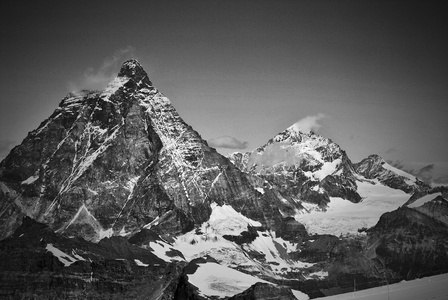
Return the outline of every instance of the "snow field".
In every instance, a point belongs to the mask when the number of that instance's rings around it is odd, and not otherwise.
[[[199,264],[199,267],[194,274],[188,274],[189,282],[195,286],[198,287],[200,295],[205,296],[229,297],[242,292],[257,282],[271,283],[246,274],[222,265],[211,262],[203,264]],[[305,300],[310,298],[307,295],[298,291],[293,291],[296,298],[300,300]]]
[[[409,199],[409,195],[402,191],[385,186],[377,182],[361,181],[357,181],[358,188],[358,192],[363,199],[360,203],[353,203],[338,197],[331,197],[330,202],[326,211],[319,211],[316,206],[314,210],[310,204],[306,206],[310,213],[308,214],[296,214],[295,219],[304,225],[310,234],[332,234],[338,236],[348,234],[358,234],[358,229],[372,227],[377,223],[381,215],[387,212],[392,211],[403,205]]]
[[[408,205],[407,206],[411,208],[419,207],[432,200],[439,196],[442,196],[442,193],[438,192],[440,193],[435,193],[426,195],[421,198],[418,199],[412,203]]]

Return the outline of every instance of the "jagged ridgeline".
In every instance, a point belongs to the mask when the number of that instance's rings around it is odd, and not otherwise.
[[[168,99],[153,86],[146,73],[135,59],[124,63],[117,77],[102,92],[86,91],[67,94],[53,114],[36,129],[29,133],[21,145],[15,147],[0,165],[0,181],[5,192],[1,204],[1,238],[10,235],[19,225],[24,215],[49,225],[53,230],[95,241],[107,236],[120,234],[125,235],[154,222],[153,230],[163,233],[177,234],[188,231],[207,220],[211,212],[210,203],[231,204],[236,210],[274,230],[280,227],[281,215],[273,203],[276,199],[269,194],[261,194],[252,187],[242,172],[207,144],[200,135],[182,120]]]
[[[134,59],[124,63],[116,78],[102,91],[83,91],[67,94],[50,117],[28,135],[0,164],[0,298],[87,299],[264,299],[268,297],[280,299],[303,299],[350,291],[369,287],[448,271],[448,197],[446,188],[433,188],[413,176],[395,168],[375,154],[353,164],[343,149],[331,140],[314,133],[304,133],[291,126],[251,152],[235,153],[225,157],[209,146],[193,128],[184,122],[166,97],[154,87],[140,64]]]

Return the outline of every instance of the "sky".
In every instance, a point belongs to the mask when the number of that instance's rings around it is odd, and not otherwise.
[[[79,1],[8,1],[2,4],[0,15],[1,48],[0,55],[0,160],[55,110],[61,100],[71,91],[83,89],[102,89],[117,73],[122,63],[129,58],[137,58],[157,88],[169,98],[183,119],[223,154],[238,151],[251,151],[293,124],[330,138],[345,150],[354,163],[372,154],[378,154],[396,166],[429,179],[448,182],[448,117],[448,38],[448,11],[442,1],[255,1],[205,0],[183,1]]]

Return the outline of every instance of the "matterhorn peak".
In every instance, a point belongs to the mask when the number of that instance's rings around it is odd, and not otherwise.
[[[135,59],[131,59],[124,62],[118,74],[118,77],[122,77],[127,76],[125,77],[131,78],[138,82],[139,81],[149,77],[148,76],[139,62]]]

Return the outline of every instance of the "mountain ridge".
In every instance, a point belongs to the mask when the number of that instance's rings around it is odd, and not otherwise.
[[[68,94],[51,115],[34,130],[0,162],[0,255],[4,264],[0,276],[7,279],[1,289],[8,295],[28,293],[20,290],[19,274],[26,274],[31,281],[44,274],[43,288],[33,284],[27,285],[30,293],[44,294],[52,280],[60,280],[55,292],[59,297],[70,295],[95,295],[101,299],[101,286],[111,288],[112,293],[102,296],[134,299],[139,296],[174,298],[255,297],[259,290],[274,294],[279,290],[289,298],[306,299],[323,295],[325,289],[348,289],[354,278],[365,287],[380,285],[385,273],[392,280],[408,279],[407,275],[395,266],[410,260],[395,254],[410,245],[381,237],[384,220],[389,220],[395,235],[403,231],[416,243],[423,243],[414,227],[419,216],[428,219],[425,230],[438,223],[437,240],[444,240],[446,191],[440,188],[431,189],[386,163],[376,155],[354,165],[343,149],[331,140],[311,132],[304,133],[291,126],[252,152],[236,153],[228,159],[209,146],[193,128],[184,122],[169,100],[154,87],[139,61],[129,60],[124,63],[117,77],[102,91],[82,91]],[[445,262],[443,251],[430,248],[425,257],[435,255]],[[392,255],[385,266],[382,261],[386,252]],[[75,278],[80,284],[74,287],[67,278]],[[28,271],[22,260],[37,268]],[[417,277],[419,270],[413,271],[409,278]],[[153,283],[157,291],[144,288]],[[211,269],[219,269],[221,274],[212,274]],[[239,279],[245,284],[234,289]],[[429,272],[422,263],[419,271]],[[113,280],[114,271],[122,282]],[[129,273],[138,276],[136,281],[130,278]],[[264,285],[253,285],[266,280]]]

